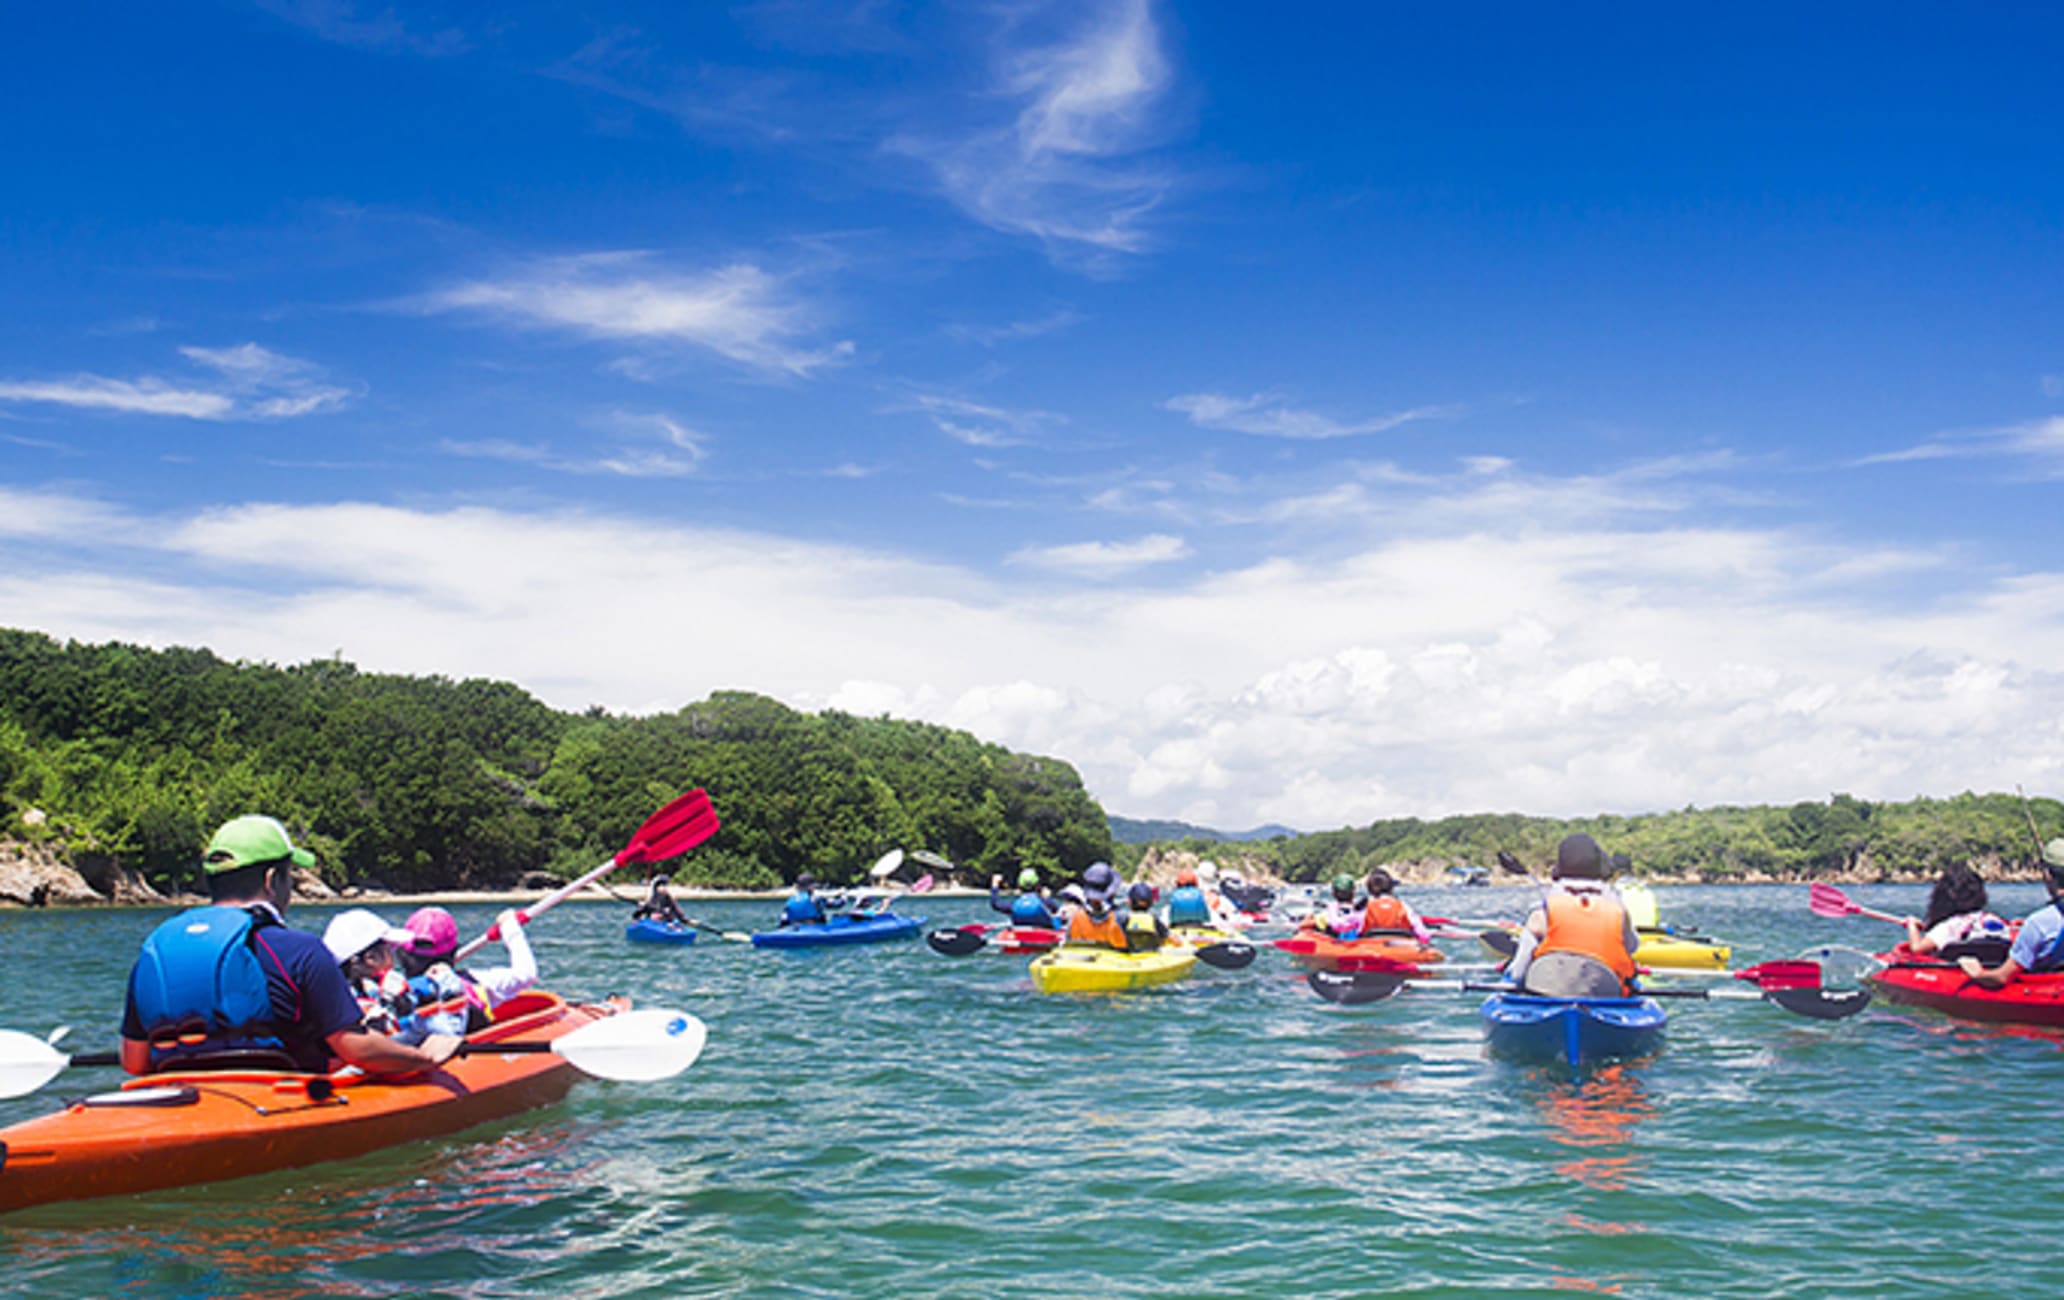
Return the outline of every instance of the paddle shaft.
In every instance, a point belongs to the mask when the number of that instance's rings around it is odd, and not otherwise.
[[[2017,783],[2016,790],[2022,804],[2035,851],[2037,864],[2042,865],[2044,849],[2039,830],[2033,817],[2032,806],[2021,786]]]

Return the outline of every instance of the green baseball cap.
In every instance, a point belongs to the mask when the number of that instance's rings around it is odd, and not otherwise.
[[[1017,883],[1020,889],[1031,889],[1037,887],[1039,879],[1036,869],[1026,868],[1020,872]]]
[[[313,868],[316,860],[312,853],[295,847],[285,827],[277,819],[260,815],[246,815],[229,821],[219,828],[209,842],[203,863],[204,871],[210,875],[237,870],[249,866],[289,859],[296,865],[305,868]]]

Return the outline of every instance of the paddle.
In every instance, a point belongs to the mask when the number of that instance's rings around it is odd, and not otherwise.
[[[2042,866],[2044,862],[2044,846],[2032,810],[2032,806],[2019,783],[2016,783],[2016,790],[2021,802],[2034,845],[2037,865]]]
[[[659,861],[681,854],[710,838],[721,825],[704,790],[698,788],[681,795],[650,816],[611,859],[556,890],[528,908],[516,911],[517,923],[525,925],[566,898],[604,876],[622,867]],[[482,936],[461,947],[450,960],[454,966],[500,936],[498,921]]]
[[[684,917],[685,922],[695,929],[716,935],[727,941],[742,943],[751,943],[751,935],[745,932],[726,930],[709,923],[694,918]]]
[[[982,928],[971,926],[957,929],[936,929],[927,934],[926,941],[933,950],[943,955],[957,957],[970,955],[987,947],[987,938]]]
[[[1322,998],[1343,1005],[1360,1005],[1383,1000],[1408,987],[1416,990],[1521,993],[1511,984],[1416,978],[1407,971],[1388,971],[1363,968],[1352,971],[1313,971],[1307,977],[1308,985]],[[1868,989],[1835,990],[1787,984],[1756,991],[1745,989],[1643,989],[1638,996],[1662,999],[1733,1000],[1767,1000],[1804,1017],[1835,1020],[1855,1015],[1867,1007],[1871,998]]]
[[[1195,949],[1195,955],[1201,961],[1218,969],[1229,970],[1242,969],[1254,961],[1257,950],[1253,945],[1241,940],[1226,940]]]
[[[1865,907],[1853,902],[1839,888],[1815,881],[1809,888],[1809,909],[1817,916],[1835,918],[1859,915],[1903,926],[1905,918]]]
[[[461,1042],[458,1056],[553,1053],[587,1075],[617,1081],[652,1081],[674,1076],[691,1066],[704,1047],[708,1028],[696,1017],[673,1010],[650,1008],[605,1017],[549,1041]],[[16,1030],[0,1030],[0,1100],[21,1097],[40,1089],[68,1068],[118,1065],[120,1055],[113,1051],[66,1054],[56,1049],[53,1043]]]

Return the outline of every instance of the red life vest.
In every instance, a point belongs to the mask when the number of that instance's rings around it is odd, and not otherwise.
[[[1554,889],[1545,898],[1546,934],[1534,950],[1535,959],[1552,952],[1568,952],[1592,958],[1612,969],[1626,987],[1637,973],[1634,961],[1625,944],[1625,913],[1621,904],[1608,893]]]

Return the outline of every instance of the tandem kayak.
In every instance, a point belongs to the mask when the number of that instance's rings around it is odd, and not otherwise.
[[[1538,1061],[1565,1061],[1573,1070],[1594,1061],[1645,1055],[1656,1049],[1666,1026],[1666,1013],[1654,999],[1641,997],[1570,999],[1501,992],[1490,995],[1480,1007],[1486,1042],[1492,1054],[1511,1059]]]
[[[155,1074],[70,1103],[60,1112],[0,1129],[0,1212],[52,1202],[142,1192],[235,1178],[363,1155],[390,1146],[440,1136],[540,1107],[563,1097],[581,1073],[557,1055],[480,1052],[455,1058],[433,1073],[396,1079],[370,1078],[348,1069],[331,1075],[247,1070]],[[493,1024],[468,1039],[471,1044],[547,1042],[627,1008],[627,1004],[579,1006],[535,989],[504,1002]]]
[[[1274,940],[1275,946],[1289,954],[1299,966],[1315,970],[1335,970],[1367,961],[1373,965],[1423,966],[1444,961],[1444,954],[1432,947],[1419,944],[1410,934],[1396,935],[1381,934],[1350,940],[1342,940],[1323,933],[1306,931],[1290,937]]]
[[[650,918],[641,918],[629,922],[625,928],[625,937],[630,942],[672,945],[685,945],[694,943],[698,932],[692,927],[672,922],[665,922]]]
[[[1171,946],[1147,952],[1125,952],[1094,946],[1061,946],[1032,960],[1030,970],[1035,989],[1041,993],[1106,992],[1126,991],[1174,982],[1189,975],[1197,963],[1195,951]]]
[[[1889,1001],[1938,1010],[1955,1017],[1976,1021],[2053,1026],[2064,1026],[2064,972],[2021,974],[2003,988],[1989,989],[1972,982],[1957,965],[1913,956],[1903,944],[1878,957],[1886,966],[1868,976],[1870,984]]]
[[[880,913],[862,917],[845,914],[836,915],[821,923],[804,923],[750,935],[752,944],[759,947],[798,948],[859,944],[913,938],[919,934],[925,917],[910,917],[892,913]]]

